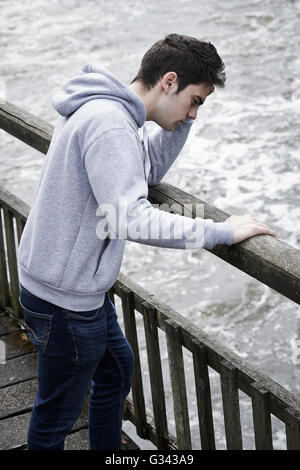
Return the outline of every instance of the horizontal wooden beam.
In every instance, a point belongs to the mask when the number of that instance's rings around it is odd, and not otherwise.
[[[53,126],[47,122],[35,116],[8,102],[2,102],[0,105],[0,128],[32,147],[45,154],[46,154],[53,134]]]
[[[292,247],[278,239],[268,235],[257,235],[233,246],[219,245],[209,251],[220,258],[254,278],[260,281],[296,303],[300,304],[300,250]],[[231,215],[167,183],[162,183],[156,186],[149,187],[149,201],[153,204],[165,204],[169,207],[174,207],[174,212],[180,213],[193,218],[197,215],[203,213],[204,219],[211,219],[215,222],[222,222]],[[189,209],[189,206],[194,208]]]
[[[16,217],[26,222],[30,210],[30,206],[24,202],[4,187],[0,186],[0,207],[7,210],[11,211]]]

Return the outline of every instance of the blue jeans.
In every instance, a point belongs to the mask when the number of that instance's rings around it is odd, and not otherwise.
[[[118,324],[116,311],[106,292],[103,307],[90,311],[77,312],[64,309],[39,298],[20,286],[20,300],[29,336],[38,353],[38,388],[29,426],[27,444],[28,450],[63,449],[66,436],[81,413],[89,390],[90,394],[88,416],[90,448],[94,450],[118,450],[122,448],[121,437],[122,414],[125,396],[129,393],[134,362],[134,355]]]

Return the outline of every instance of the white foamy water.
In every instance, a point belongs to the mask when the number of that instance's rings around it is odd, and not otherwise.
[[[102,64],[126,83],[130,82],[137,70],[142,55],[154,42],[170,32],[179,32],[212,41],[226,64],[227,86],[210,96],[201,110],[182,154],[166,176],[165,180],[231,214],[251,213],[272,228],[280,239],[299,249],[300,243],[300,157],[299,153],[300,137],[300,1],[270,0],[210,2],[154,0],[150,2],[136,0],[108,2],[101,0],[69,0],[48,2],[44,0],[0,1],[1,14],[0,43],[1,61],[0,72],[1,94],[5,92],[7,100],[54,124],[57,115],[51,105],[51,97],[66,79],[75,75],[87,61]],[[128,243],[122,268],[124,272],[210,334],[295,394],[299,396],[299,367],[292,363],[293,345],[300,336],[300,313],[297,305],[205,251],[185,251],[163,249]],[[0,131],[0,183],[30,204],[43,162],[42,155]],[[218,377],[211,376],[215,386],[214,413],[219,448],[224,448],[222,416]],[[243,428],[246,446],[253,447],[251,436],[251,419],[247,397],[241,395],[243,414]],[[199,447],[194,398],[190,396],[190,407],[194,446]],[[283,428],[275,419],[273,423],[275,448],[284,446]],[[186,357],[188,389],[193,390],[192,367]],[[168,391],[168,408],[172,427],[171,397]],[[164,367],[167,371],[167,358],[165,354]]]

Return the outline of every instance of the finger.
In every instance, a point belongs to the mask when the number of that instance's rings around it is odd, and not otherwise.
[[[266,226],[257,226],[258,235],[259,234],[268,234],[274,236],[276,236],[275,232],[271,230],[271,229]]]

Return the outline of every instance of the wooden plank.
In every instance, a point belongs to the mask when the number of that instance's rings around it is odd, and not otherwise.
[[[18,383],[26,381],[30,379],[36,378],[37,359],[35,353],[29,353],[16,358],[7,360],[5,364],[0,365],[1,369],[0,380],[0,389],[14,385]]]
[[[8,190],[0,185],[0,204],[3,208],[8,210],[12,212],[14,216],[19,218],[26,222],[30,210],[30,206]]]
[[[297,249],[271,236],[265,235],[259,235],[250,238],[241,243],[233,246],[219,245],[212,250],[208,250],[225,261],[252,276],[300,305],[300,250]],[[178,204],[183,212],[184,205],[193,205],[194,209],[190,211],[186,208],[185,213],[186,216],[195,217],[197,205],[204,208],[204,219],[211,219],[216,222],[222,222],[231,215],[167,183],[160,183],[159,185],[149,187],[149,201],[154,204],[160,204],[165,203],[169,205]]]
[[[253,391],[252,398],[252,403],[253,419],[255,439],[255,444],[256,450],[273,450],[272,435],[271,417],[270,410],[270,399],[269,392],[263,388],[259,383],[253,382],[252,387]]]
[[[131,290],[124,288],[121,293],[121,298],[125,332],[126,336],[135,356],[135,364],[132,379],[132,393],[134,408],[134,412],[136,416],[136,424],[137,432],[139,436],[146,439],[148,436],[148,427],[146,415],[145,401],[144,397],[142,377],[137,333],[134,309],[134,300]]]
[[[4,241],[4,222],[2,222],[2,216],[4,219],[4,214],[0,204],[0,277],[1,281],[0,286],[0,296],[1,296],[0,300],[2,309],[4,309],[11,304],[9,289],[7,272],[6,253]]]
[[[229,450],[239,450],[243,449],[240,416],[238,388],[236,377],[237,369],[231,364],[223,360],[222,365],[222,371],[220,375],[224,416],[225,432],[226,436],[227,448]]]
[[[26,441],[30,419],[31,413],[27,412],[22,415],[19,415],[0,421],[1,434],[0,445],[0,450],[4,450],[13,448],[18,447],[19,449],[21,445],[25,445],[26,449]]]
[[[180,336],[180,328],[171,319],[166,321],[166,331],[167,339],[168,357],[170,370],[173,400],[177,443],[178,449],[189,450],[187,449],[192,449],[190,428],[189,419],[187,398],[185,377],[183,357]]]
[[[286,434],[287,450],[300,450],[300,414],[299,412],[292,409],[293,408],[289,408],[285,411],[287,411],[289,419],[287,420],[286,425]]]
[[[0,312],[0,332],[1,340],[7,342],[7,335],[11,334],[12,333],[16,333],[20,331],[20,328],[17,322],[12,318],[5,312]]]
[[[211,396],[210,385],[207,361],[207,357],[206,348],[200,343],[194,340],[195,347],[193,354],[193,360],[195,380],[199,424],[202,450],[215,450],[215,440]]]
[[[7,425],[3,428],[5,439],[1,444],[0,450],[26,450],[27,446],[26,439],[30,417],[30,413],[7,420]],[[88,425],[79,427],[77,421],[71,432],[66,436],[64,450],[89,450]],[[122,451],[140,450],[140,447],[122,430],[121,437],[122,435]],[[17,437],[20,441],[20,437],[21,431],[23,440],[16,444],[16,428],[18,433]]]
[[[18,241],[18,246],[19,244],[21,239],[22,233],[24,229],[25,225],[26,222],[18,216],[17,215],[16,220],[17,233]]]
[[[15,240],[15,236],[13,224],[13,215],[8,209],[4,209],[4,215],[5,227],[7,250],[8,264],[9,268],[10,280],[10,287],[11,301],[13,310],[14,318],[17,319],[22,318],[22,311],[18,300],[19,296],[19,281],[18,276],[17,261]]]
[[[113,304],[115,307],[115,301],[114,294],[115,296],[113,289],[110,289],[108,293],[110,300]]]
[[[19,328],[18,324],[16,324],[14,331],[9,333],[2,337],[0,339],[5,342],[6,350],[6,360],[11,359],[22,356],[25,354],[34,352],[37,353],[33,345],[28,336],[27,332]],[[2,329],[2,317],[0,314],[0,334]],[[13,323],[16,323],[14,320]]]
[[[136,424],[136,418],[134,412],[133,404],[130,398],[127,397],[125,400],[126,412],[126,419],[130,420],[135,426]],[[148,413],[147,412],[147,416],[149,435],[148,439],[153,443],[156,444],[158,439],[155,427],[150,423],[153,423],[154,418]],[[169,433],[168,451],[169,450],[177,450],[176,438]]]
[[[2,103],[0,105],[0,127],[7,132],[30,146],[45,154],[46,154],[53,134],[53,126],[47,122],[35,116],[8,102]]]
[[[161,360],[157,326],[156,311],[147,302],[143,302],[143,314],[147,353],[149,368],[151,391],[154,417],[155,427],[157,435],[157,444],[158,449],[168,449],[168,430],[166,412],[165,398],[163,380]]]
[[[37,379],[33,379],[31,380],[27,380],[17,384],[7,387],[0,389],[0,420],[20,414],[27,412],[33,406],[36,394],[37,388]]]

